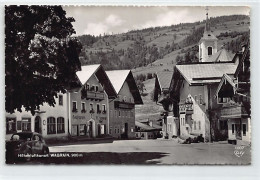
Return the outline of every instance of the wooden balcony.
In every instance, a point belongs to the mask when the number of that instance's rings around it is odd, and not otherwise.
[[[114,101],[114,108],[129,109],[134,109],[135,105],[134,103],[125,102],[119,101]]]
[[[99,92],[87,91],[86,95],[86,99],[98,100],[102,101],[100,100],[104,100],[104,92]]]
[[[221,110],[221,117],[224,118],[236,118],[247,117],[248,115],[244,107],[240,105],[235,106],[223,107]]]

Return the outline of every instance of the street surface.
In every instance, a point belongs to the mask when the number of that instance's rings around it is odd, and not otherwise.
[[[86,164],[203,164],[232,164],[237,165],[246,164],[250,164],[251,158],[251,148],[248,146],[241,147],[235,145],[227,144],[227,142],[203,143],[189,144],[180,144],[173,140],[158,139],[156,140],[116,140],[109,143],[91,142],[93,143],[80,142],[80,144],[71,144],[55,146],[49,146],[51,156],[52,155],[57,155],[57,153],[62,152],[65,157],[68,153],[73,153],[73,157],[69,157],[65,158],[57,157],[52,157],[50,163]]]

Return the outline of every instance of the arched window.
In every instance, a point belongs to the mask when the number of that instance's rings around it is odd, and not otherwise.
[[[57,120],[57,133],[64,133],[65,131],[64,118],[62,117],[58,117]]]
[[[56,134],[56,119],[53,117],[48,117],[47,120],[47,134]]]
[[[212,47],[208,47],[208,55],[212,55]]]

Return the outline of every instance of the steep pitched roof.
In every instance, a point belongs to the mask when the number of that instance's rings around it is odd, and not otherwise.
[[[209,83],[220,82],[221,77],[222,79],[223,74],[234,74],[236,70],[237,66],[236,64],[232,63],[202,63],[198,64],[192,64],[180,65],[176,65],[176,68],[186,80],[190,85],[192,84]]]
[[[111,71],[106,71],[107,74],[117,93],[118,94],[122,87],[127,77],[130,72],[130,70],[113,70]]]
[[[115,89],[117,94],[119,93],[125,81],[126,82],[127,82],[131,92],[134,98],[135,104],[143,104],[143,102],[140,93],[138,89],[134,78],[132,74],[131,70],[113,70],[111,71],[106,71],[106,73]]]
[[[236,88],[237,90],[236,85],[234,81],[234,77],[235,76],[231,75],[224,74],[222,77],[222,78],[220,82],[216,91],[215,95],[216,97],[219,92],[224,82],[227,81],[233,88],[235,92]]]
[[[85,84],[94,73],[98,79],[100,83],[104,88],[109,98],[113,98],[117,96],[117,94],[113,86],[103,68],[100,64],[95,64],[93,65],[86,65],[81,67],[81,71],[76,72],[76,74],[82,86],[85,85]],[[77,89],[80,90],[81,88]]]
[[[208,40],[212,41],[213,40],[217,40],[216,36],[211,32],[209,31],[205,31],[202,38],[201,37],[200,42],[203,40]]]
[[[208,62],[223,62],[232,61],[233,57],[232,55],[231,57],[231,53],[228,52],[224,49],[223,49],[219,50],[219,51],[215,53],[206,60]]]
[[[169,71],[165,71],[161,72],[157,72],[156,74],[161,90],[164,89],[169,89],[171,81],[173,74],[173,72]]]
[[[89,65],[81,66],[81,71],[77,71],[76,74],[78,78],[82,85],[84,85],[88,80],[97,70],[100,66],[100,64],[95,64],[93,65]]]
[[[239,60],[238,67],[235,73],[235,75],[236,77],[241,70],[243,66],[243,63],[246,59],[250,61],[250,57],[249,59],[250,53],[250,41],[248,41],[245,45],[244,43],[245,49],[243,53],[242,51],[242,56]]]

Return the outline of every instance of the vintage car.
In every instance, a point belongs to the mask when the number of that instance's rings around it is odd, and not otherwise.
[[[27,161],[30,161],[34,154],[35,155],[44,155],[49,154],[49,149],[44,140],[41,134],[33,132],[19,132],[12,135],[10,141],[6,141],[6,160],[9,161],[15,161],[19,159],[23,159]]]

